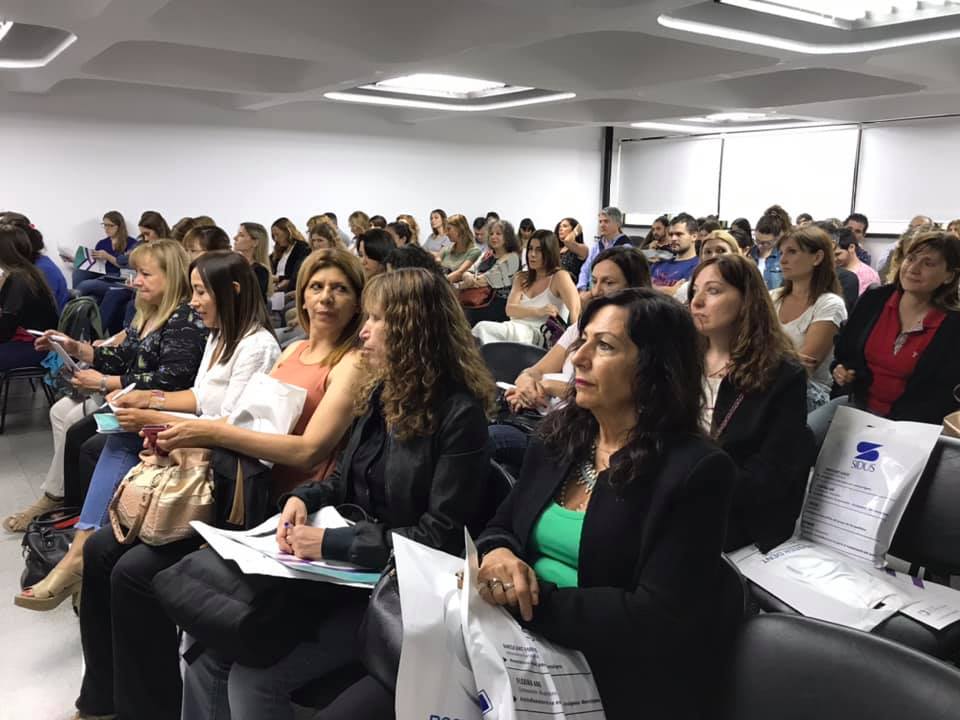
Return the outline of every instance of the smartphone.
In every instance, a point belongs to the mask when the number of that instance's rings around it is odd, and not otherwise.
[[[149,446],[158,457],[164,457],[169,454],[157,446],[157,435],[171,426],[167,424],[150,424],[142,426],[141,430],[145,437]]]

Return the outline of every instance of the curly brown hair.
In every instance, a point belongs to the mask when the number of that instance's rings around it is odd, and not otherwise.
[[[724,281],[739,291],[743,299],[738,326],[730,346],[731,369],[727,377],[737,390],[745,393],[765,391],[773,381],[784,358],[798,360],[793,344],[784,332],[759,269],[753,261],[740,255],[724,254],[701,263],[694,271],[690,282],[689,301],[693,300],[697,278],[706,267],[715,266]]]
[[[464,390],[482,401],[489,415],[494,412],[495,384],[492,376],[482,359],[457,296],[446,279],[421,268],[405,268],[376,276],[369,280],[363,294],[363,305],[366,312],[375,307],[384,318],[386,356],[379,368],[370,368],[370,379],[359,391],[355,407],[359,414],[366,412],[375,387],[382,385],[381,401],[388,430],[402,441],[436,432],[437,411],[443,400],[453,392]]]

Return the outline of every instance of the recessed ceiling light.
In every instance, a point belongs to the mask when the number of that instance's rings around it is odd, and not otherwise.
[[[703,119],[709,122],[717,122],[721,123],[730,122],[749,122],[763,120],[770,116],[766,113],[738,112],[724,112],[722,113],[715,113],[707,115]]]
[[[70,33],[60,33],[64,36],[62,41],[55,46],[44,56],[39,58],[17,59],[0,57],[0,69],[28,69],[44,67],[52,61],[77,40],[77,35]],[[4,39],[15,25],[12,21],[0,21],[0,42]]]
[[[378,105],[459,112],[476,112],[502,109],[570,99],[576,97],[576,93],[563,93],[541,94],[536,96],[504,101],[468,104],[449,102],[445,103],[385,96],[372,94],[362,94],[354,92],[329,92],[324,94],[325,98],[338,101]]]
[[[899,24],[950,15],[960,14],[960,3],[953,0],[715,0],[717,3],[847,30],[853,30]]]
[[[480,98],[512,92],[523,92],[533,88],[517,86],[509,86],[505,83],[471,78],[440,74],[420,73],[381,81],[370,85],[360,86],[366,90],[378,90],[423,96],[456,99]]]
[[[796,121],[794,122],[772,123],[757,125],[738,125],[719,127],[698,125],[675,122],[644,122],[632,123],[630,127],[689,135],[712,135],[772,130],[808,128],[824,126],[829,123],[817,121]]]

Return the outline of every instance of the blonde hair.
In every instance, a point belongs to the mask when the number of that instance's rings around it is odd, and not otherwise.
[[[271,268],[269,249],[269,235],[265,227],[261,223],[247,222],[242,222],[241,225],[254,242],[254,252],[253,254],[255,263],[265,268],[268,272],[267,293],[268,297],[274,293],[274,281],[272,272],[269,272]]]
[[[321,361],[322,365],[332,366],[337,364],[347,353],[357,345],[357,339],[362,323],[363,314],[360,310],[362,293],[364,289],[364,277],[362,265],[359,259],[344,249],[325,249],[312,252],[303,262],[298,273],[296,285],[296,313],[301,328],[309,333],[310,323],[308,314],[304,305],[304,298],[308,283],[314,274],[326,268],[334,268],[340,271],[347,279],[356,296],[357,312],[344,328],[333,351]]]
[[[371,228],[370,219],[366,213],[358,210],[350,214],[348,218],[348,223],[352,225],[356,225],[362,229],[360,234]]]
[[[411,238],[408,244],[419,245],[420,231],[419,226],[416,220],[412,215],[406,214],[400,214],[396,217],[398,222],[403,222],[411,229]]]
[[[703,240],[701,244],[701,256],[704,247],[708,241],[715,240],[720,240],[727,246],[731,254],[737,255],[741,255],[741,249],[735,238],[728,232],[724,230],[714,230],[707,235]]]
[[[188,301],[191,295],[188,273],[190,262],[189,257],[182,245],[174,240],[162,239],[152,243],[139,245],[130,254],[130,265],[136,267],[144,258],[149,257],[156,262],[165,278],[165,288],[163,297],[159,305],[150,305],[142,301],[138,293],[135,304],[136,312],[132,325],[142,336],[148,326],[154,329],[161,327],[180,306]]]
[[[449,237],[449,229],[452,227],[456,229],[460,239],[454,246],[461,244],[465,250],[475,245],[475,237],[467,218],[461,214],[454,214],[447,218],[445,226]]]
[[[199,227],[208,226],[216,226],[216,222],[209,216],[203,215],[193,217],[194,224]]]
[[[329,221],[316,223],[312,226],[309,232],[308,239],[312,249],[314,237],[324,239],[331,244],[333,249],[346,249],[344,246],[339,234]]]

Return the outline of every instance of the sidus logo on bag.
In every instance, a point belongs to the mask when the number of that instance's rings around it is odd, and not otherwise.
[[[852,464],[853,469],[871,473],[876,471],[876,463],[880,458],[880,454],[879,450],[884,445],[876,443],[861,441],[856,446],[856,454]]]

